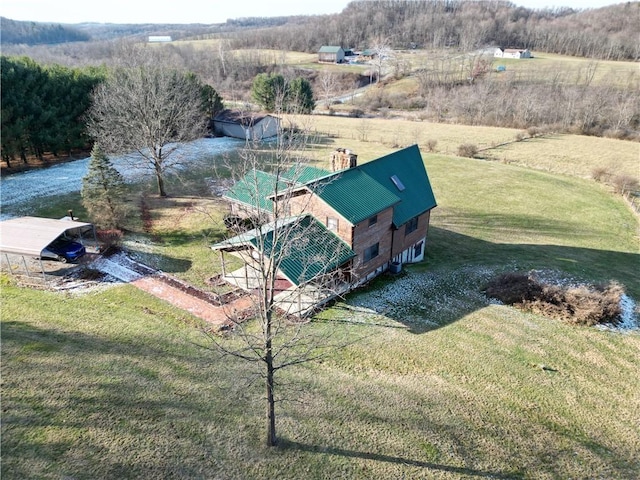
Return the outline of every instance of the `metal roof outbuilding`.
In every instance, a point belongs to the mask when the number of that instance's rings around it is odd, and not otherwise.
[[[0,221],[0,252],[4,253],[35,257],[39,257],[44,249],[61,235],[69,231],[80,234],[88,230],[93,230],[93,224],[64,219],[60,220],[47,218],[27,216]]]

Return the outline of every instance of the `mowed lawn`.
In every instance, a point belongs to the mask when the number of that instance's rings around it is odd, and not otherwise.
[[[589,281],[619,281],[633,298],[639,299],[637,219],[622,200],[590,180],[528,169],[512,165],[422,152],[439,205],[433,213],[425,263],[408,268],[398,279],[383,278],[318,315],[305,329],[311,334],[332,332],[337,343],[355,342],[319,362],[282,372],[284,402],[278,404],[279,449],[264,448],[263,387],[249,366],[211,351],[194,318],[126,285],[80,296],[14,287],[6,277],[2,286],[2,478],[63,478],[292,478],[605,478],[630,479],[639,477],[640,335],[573,326],[490,302],[480,292],[483,282],[498,271],[540,269]],[[154,252],[167,258],[188,259],[174,268],[184,278],[207,274],[193,263],[216,262],[216,257],[193,252],[206,247],[205,219],[187,220],[201,211],[177,200],[179,221],[172,221],[170,209],[159,210]],[[334,145],[354,149],[364,161],[394,150],[389,144],[397,124],[384,120],[368,131],[379,138],[360,141],[354,133],[360,119],[354,119],[350,129],[335,123],[333,137],[320,136],[309,152],[320,164]],[[498,128],[492,140],[512,133]]]

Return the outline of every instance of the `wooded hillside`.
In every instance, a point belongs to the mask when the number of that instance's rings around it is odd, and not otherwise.
[[[60,24],[17,21],[0,16],[0,30],[2,31],[1,40],[2,44],[24,44],[28,45],[51,44],[84,41],[90,40],[90,35],[68,26],[64,26]]]
[[[35,45],[95,39],[112,39],[126,36],[142,38],[147,35],[170,35],[174,38],[222,38],[230,40],[234,48],[272,48],[284,50],[315,52],[323,45],[339,45],[351,48],[366,48],[383,38],[394,48],[455,48],[467,51],[488,46],[523,48],[544,52],[613,60],[636,60],[640,58],[640,44],[637,40],[637,23],[640,16],[640,2],[627,2],[597,9],[576,10],[571,8],[535,9],[519,7],[508,1],[432,0],[355,0],[340,13],[328,15],[229,19],[225,24],[192,24],[188,25],[152,24],[113,25],[109,24],[80,24],[75,27],[2,19],[2,43]]]
[[[639,59],[640,46],[637,40],[637,20],[640,14],[640,2],[629,2],[593,10],[576,10],[565,8],[534,10],[516,6],[508,1],[428,0],[405,1],[391,0],[352,1],[341,14],[307,17],[299,24],[290,24],[273,28],[231,34],[237,47],[268,47],[289,50],[315,52],[322,45],[339,45],[352,48],[365,48],[384,38],[394,48],[459,48],[465,51],[490,45],[528,49],[546,52],[613,60]]]

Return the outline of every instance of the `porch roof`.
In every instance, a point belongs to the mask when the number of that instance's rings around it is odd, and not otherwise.
[[[212,250],[236,250],[240,248],[252,249],[262,253],[266,257],[277,263],[279,271],[289,280],[297,286],[307,283],[317,277],[332,272],[355,256],[353,250],[343,241],[309,214],[298,217],[291,217],[275,221],[226,240],[211,246]]]

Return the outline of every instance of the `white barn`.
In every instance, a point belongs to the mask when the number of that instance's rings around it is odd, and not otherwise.
[[[516,59],[527,58],[532,58],[531,52],[527,49],[513,49],[507,48],[509,49],[496,48],[494,52],[494,58],[512,58]]]
[[[169,36],[149,36],[148,38],[148,42],[152,43],[165,42],[171,42],[173,37]]]

